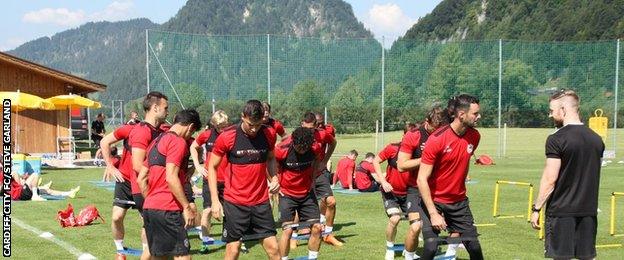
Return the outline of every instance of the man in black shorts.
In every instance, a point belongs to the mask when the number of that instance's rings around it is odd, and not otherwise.
[[[292,235],[294,229],[310,229],[310,238],[308,244],[308,259],[317,259],[319,253],[322,227],[319,220],[320,213],[316,198],[312,188],[312,184],[320,153],[320,145],[314,142],[313,130],[300,127],[293,131],[292,135],[276,146],[275,151],[276,160],[279,166],[280,180],[280,197],[279,201],[280,221],[284,230],[280,242],[280,251],[282,259],[288,259],[288,255],[290,250],[289,241]],[[295,220],[296,213],[299,217],[299,221]]]
[[[453,112],[454,118],[450,124],[442,127],[430,135],[423,149],[417,180],[418,189],[424,206],[420,215],[422,222],[422,232],[424,240],[424,248],[422,259],[433,259],[438,248],[438,235],[443,229],[450,233],[458,233],[462,242],[470,255],[470,259],[477,260],[483,259],[483,253],[477,235],[477,231],[466,194],[465,182],[468,172],[471,157],[478,146],[480,139],[480,133],[474,128],[481,116],[479,112],[480,108],[478,98],[469,95],[463,94],[451,99],[447,111]]]
[[[174,119],[174,123],[169,131],[157,137],[150,145],[147,150],[148,154],[137,179],[138,184],[145,199],[143,206],[144,225],[148,242],[151,259],[167,259],[171,257],[178,259],[190,259],[190,245],[187,235],[187,228],[194,227],[194,223],[197,213],[190,190],[190,183],[187,175],[189,155],[189,139],[201,126],[199,115],[194,109],[178,111]]]
[[[578,112],[580,103],[578,95],[573,90],[562,90],[553,94],[550,99],[549,110],[549,115],[553,120],[558,130],[547,138],[545,147],[546,163],[540,184],[539,194],[533,207],[531,222],[533,228],[539,229],[539,211],[546,205],[545,236],[545,257],[559,259],[592,259],[596,257],[595,243],[596,239],[598,199],[601,164],[601,160],[605,147],[601,138],[581,122]]]
[[[269,192],[276,193],[279,189],[274,152],[276,137],[275,133],[263,124],[264,110],[259,100],[249,100],[246,104],[241,115],[241,123],[225,129],[216,139],[208,164],[208,181],[210,188],[212,203],[212,213],[214,218],[221,219],[222,212],[228,220],[224,222],[222,239],[226,244],[225,259],[238,259],[241,238],[248,240],[260,240],[269,259],[279,260],[279,253],[275,225],[269,200]],[[227,157],[229,165],[229,175],[225,180],[223,204],[218,200],[217,177],[218,168],[223,157]],[[269,178],[271,183],[266,185]]]

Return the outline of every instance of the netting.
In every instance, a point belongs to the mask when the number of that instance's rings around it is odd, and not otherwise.
[[[623,124],[621,99],[615,104],[622,91],[616,89],[617,56],[617,41],[583,42],[537,42],[505,41],[421,42],[401,39],[390,46],[384,46],[375,39],[332,39],[263,35],[233,36],[215,36],[184,34],[159,31],[149,31],[147,46],[150,89],[161,91],[169,96],[174,108],[184,106],[198,109],[203,115],[209,115],[213,108],[225,110],[236,121],[243,103],[250,98],[270,101],[275,116],[291,127],[298,126],[305,111],[322,112],[327,110],[328,120],[335,125],[339,133],[374,133],[377,121],[384,131],[400,130],[406,122],[419,122],[434,102],[446,103],[449,97],[461,93],[473,94],[480,97],[482,116],[479,127],[512,127],[535,128],[552,127],[552,122],[548,117],[548,98],[553,92],[563,88],[575,89],[582,99],[581,114],[585,122],[597,108],[603,108],[611,129],[617,116],[618,128]],[[606,147],[615,150],[618,141],[615,134],[611,134]]]

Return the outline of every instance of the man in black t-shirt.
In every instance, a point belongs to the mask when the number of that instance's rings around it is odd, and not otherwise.
[[[105,134],[105,129],[103,119],[104,121],[104,115],[101,113],[99,113],[96,118],[91,124],[91,128],[92,134],[91,132],[91,137],[94,142],[96,147],[100,148],[100,141],[101,141]]]
[[[562,90],[553,94],[550,99],[550,112],[548,116],[552,117],[558,130],[546,139],[546,163],[540,184],[539,195],[533,207],[531,221],[532,227],[539,230],[539,210],[546,205],[545,235],[545,256],[549,258],[562,259],[576,258],[581,259],[591,259],[596,257],[595,245],[597,224],[597,212],[601,159],[605,147],[601,138],[589,128],[581,123],[578,112],[579,106],[579,98],[573,90]]]

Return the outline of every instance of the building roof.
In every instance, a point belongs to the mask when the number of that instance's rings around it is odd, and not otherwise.
[[[0,52],[0,60],[14,65],[20,67],[49,76],[68,83],[75,87],[83,89],[87,92],[106,91],[106,85],[88,80],[57,70],[29,61],[13,56],[3,52]]]

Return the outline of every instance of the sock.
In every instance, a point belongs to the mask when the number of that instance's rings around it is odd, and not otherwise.
[[[142,246],[143,250],[146,251],[144,250],[149,250],[148,244],[147,243],[143,243]]]
[[[297,232],[293,232],[291,236],[292,239],[293,237],[293,239],[298,237],[298,233]]]
[[[326,226],[324,232],[322,233],[331,233],[333,231],[333,227],[331,226]]]
[[[326,218],[325,215],[321,214],[320,217],[320,223],[325,223],[326,222]]]
[[[308,251],[308,259],[317,259],[318,257],[319,252],[317,251]]]
[[[205,236],[201,238],[202,242],[207,242],[205,243],[210,242],[215,240],[209,236]]]
[[[404,259],[407,260],[413,260],[415,256],[415,252],[409,252],[404,250],[403,252],[404,256]]]
[[[284,256],[280,258],[282,259],[280,260],[289,260],[288,256]]]
[[[458,248],[459,244],[449,244],[446,251],[445,256],[452,256],[456,255],[456,249]]]
[[[114,240],[114,245],[115,243],[116,250],[124,250],[123,239],[121,240]]]
[[[386,244],[387,248],[391,250],[394,246],[394,242],[386,241]]]

